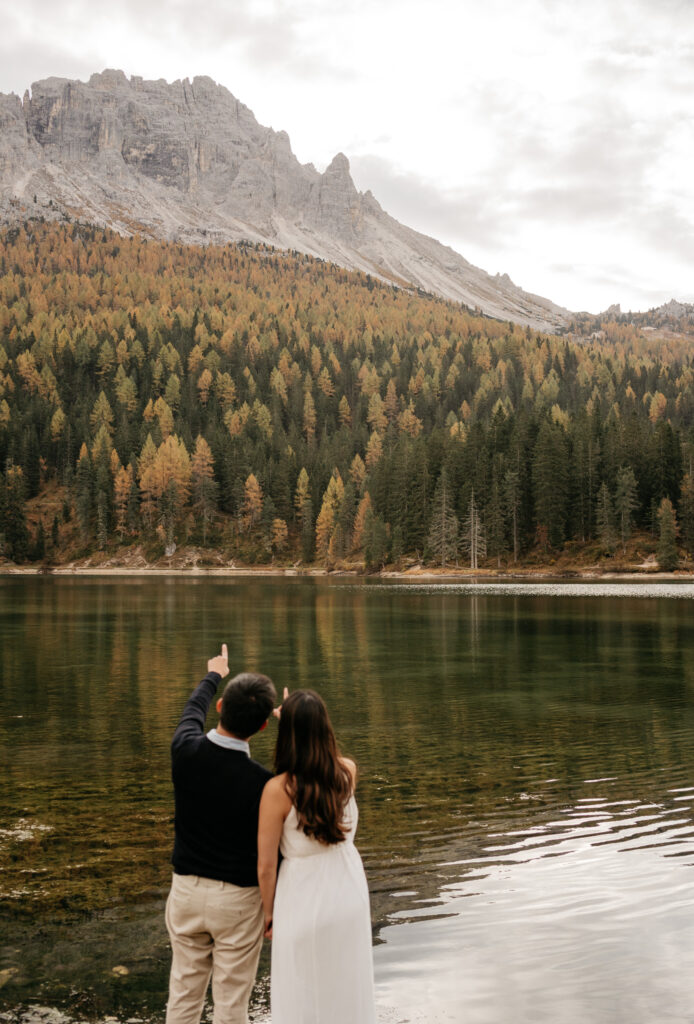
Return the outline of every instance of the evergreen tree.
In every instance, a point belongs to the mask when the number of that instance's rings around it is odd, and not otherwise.
[[[244,487],[244,499],[242,509],[242,520],[245,531],[249,531],[256,527],[260,522],[263,510],[263,490],[255,474],[251,473],[246,480]]]
[[[314,555],[314,528],[313,505],[310,495],[307,494],[304,498],[300,516],[301,528],[301,549],[302,561],[306,563],[312,562]]]
[[[391,543],[391,559],[394,564],[399,565],[404,555],[404,550],[403,532],[400,525],[396,525],[393,529]]]
[[[450,486],[446,470],[442,469],[437,482],[432,505],[433,509],[427,542],[429,553],[444,569],[449,562],[456,560],[458,550],[458,520],[455,514]]]
[[[691,474],[687,473],[682,480],[679,510],[679,518],[682,543],[690,556],[694,555],[694,479]]]
[[[105,550],[108,540],[108,510],[107,497],[104,491],[100,489],[97,494],[96,508],[97,524],[97,543],[100,550]]]
[[[91,521],[94,481],[92,463],[86,445],[83,444],[80,453],[75,476],[75,502],[77,517],[83,542],[87,541],[91,531]]]
[[[46,556],[46,545],[45,532],[43,524],[43,520],[40,519],[38,525],[31,555],[31,561],[43,561]]]
[[[464,553],[469,556],[471,569],[475,570],[479,568],[479,562],[486,557],[486,541],[473,490],[471,494],[466,515],[462,526],[462,546]]]
[[[29,548],[29,536],[25,512],[26,490],[22,468],[11,463],[6,468],[2,498],[0,509],[2,513],[2,521],[0,525],[0,534],[4,535],[4,552],[6,556],[16,562],[24,562],[28,556]]]
[[[510,518],[513,549],[513,560],[515,564],[518,560],[519,546],[519,516],[521,504],[521,496],[520,477],[518,471],[509,469],[504,476],[504,491],[505,507],[507,514]]]
[[[636,480],[633,470],[628,466],[622,466],[618,472],[615,496],[615,507],[623,551],[626,552],[626,542],[631,535],[633,520],[633,514],[638,505]]]
[[[207,541],[207,530],[214,518],[217,506],[217,486],[214,479],[214,466],[211,450],[207,442],[202,436],[198,435],[191,463],[192,506],[197,522],[202,528],[202,541],[204,546]]]
[[[604,481],[598,493],[596,516],[596,521],[598,536],[604,551],[609,554],[613,554],[615,545],[614,516],[611,497],[607,485]]]
[[[495,467],[492,477],[491,493],[486,512],[487,534],[487,550],[489,555],[497,558],[497,567],[501,568],[501,557],[507,553],[506,530],[504,511],[504,504],[496,467]]]
[[[135,460],[134,459],[129,463],[130,477],[130,486],[127,503],[126,512],[126,525],[131,534],[136,534],[141,525],[140,518],[140,493],[137,481],[137,476]]]
[[[533,464],[533,486],[537,521],[538,527],[546,529],[548,543],[554,547],[560,547],[564,539],[566,523],[568,490],[567,453],[566,438],[562,427],[547,420],[541,425],[534,451]]]
[[[37,496],[40,489],[41,467],[41,455],[38,435],[36,427],[32,424],[24,439],[23,446],[23,460],[25,488],[28,499]]]
[[[658,514],[659,537],[657,548],[657,559],[659,567],[664,571],[669,572],[676,568],[679,560],[676,540],[677,528],[676,515],[671,501],[667,498],[663,498],[660,503]]]
[[[382,518],[374,514],[370,507],[366,514],[364,529],[364,545],[365,567],[369,569],[381,569],[386,563],[388,542],[386,526]]]

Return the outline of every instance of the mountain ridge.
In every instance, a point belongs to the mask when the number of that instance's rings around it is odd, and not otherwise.
[[[246,240],[302,252],[374,275],[398,286],[418,288],[458,302],[496,318],[513,320],[543,331],[562,331],[572,317],[567,310],[516,286],[507,275],[489,275],[449,247],[402,224],[385,212],[371,192],[360,193],[352,180],[347,156],[339,152],[322,174],[311,164],[301,164],[293,153],[288,133],[261,126],[250,109],[210,78],[149,81],[109,69],[84,82],[53,77],[36,82],[21,100],[16,94],[0,94],[0,219],[7,224],[29,217],[81,219],[127,234],[139,232],[161,238],[199,244]]]

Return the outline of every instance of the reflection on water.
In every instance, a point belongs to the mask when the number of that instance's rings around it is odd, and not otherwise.
[[[484,1024],[503,1021],[606,1022],[690,1021],[694,994],[694,721],[694,643],[690,585],[405,585],[301,580],[99,580],[0,579],[0,669],[2,676],[0,815],[0,1001],[9,1007],[40,1001],[84,1015],[162,1017],[168,960],[161,908],[168,884],[172,824],[167,745],[184,700],[222,639],[229,643],[233,666],[267,671],[280,686],[312,686],[325,694],[342,746],[360,762],[360,844],[372,892],[377,987],[384,1020]],[[266,1019],[267,954],[253,1008],[256,1021]],[[253,755],[269,763],[273,736],[253,740]]]

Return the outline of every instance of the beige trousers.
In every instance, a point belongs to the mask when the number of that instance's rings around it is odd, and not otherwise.
[[[205,996],[211,976],[214,1008],[213,1024],[248,1024],[248,1004],[255,978],[263,938],[264,916],[258,887],[244,888],[198,876],[174,874],[171,889],[166,906],[166,921],[172,948],[172,964],[166,1018],[167,1024],[199,1024]]]

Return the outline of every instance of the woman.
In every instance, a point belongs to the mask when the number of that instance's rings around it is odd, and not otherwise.
[[[318,693],[298,689],[282,704],[275,758],[275,777],[266,784],[259,809],[258,875],[265,916],[266,936],[272,938],[271,994],[272,1024],[375,1024],[370,916],[368,890],[361,859],[353,843],[358,814],[354,793],[357,766],[340,755],[326,708]],[[280,849],[283,857],[278,876],[277,866]]]

